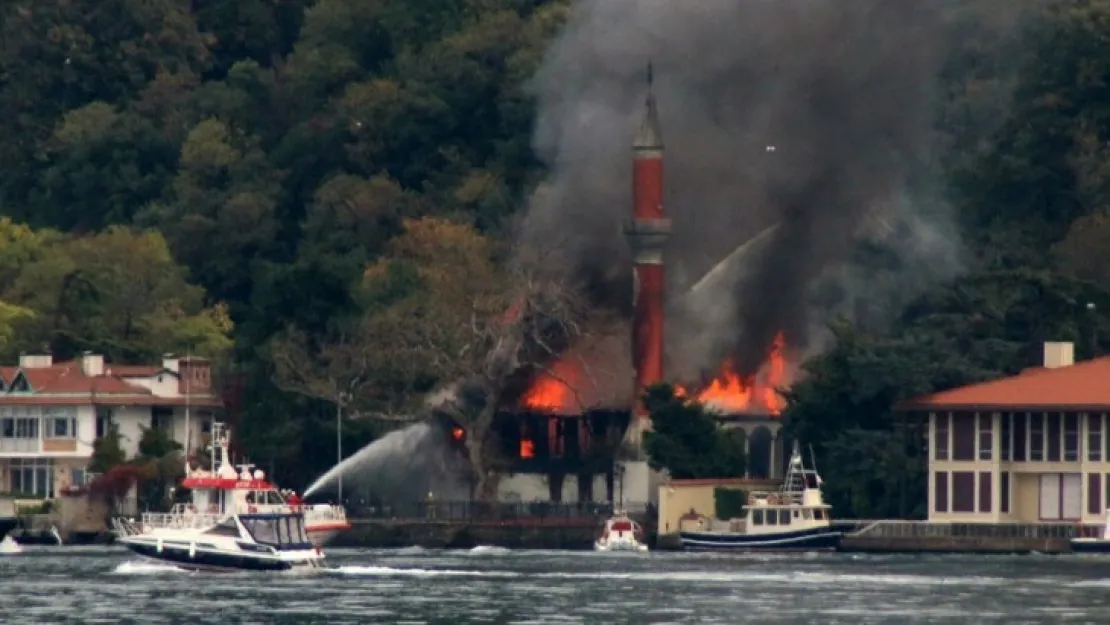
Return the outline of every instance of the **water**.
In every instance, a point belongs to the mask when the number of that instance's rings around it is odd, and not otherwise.
[[[434,491],[439,499],[462,498],[468,493],[465,481],[460,478],[464,473],[461,455],[448,447],[446,434],[443,429],[421,422],[393,431],[367,445],[332,468],[312,483],[304,492],[305,497],[336,487],[339,475],[343,477],[344,500],[369,499],[376,496],[389,500],[409,501],[422,499],[427,492]]]
[[[736,623],[845,624],[968,623],[1045,624],[1110,622],[1110,558],[1070,556],[868,556],[845,554],[781,556],[690,554],[686,553],[598,554],[587,552],[510,551],[486,546],[467,551],[419,550],[330,550],[329,561],[334,570],[308,574],[188,573],[138,561],[121,548],[29,548],[23,554],[0,557],[0,621],[8,625],[69,623],[316,624],[386,623],[390,624],[565,623],[608,624]]]

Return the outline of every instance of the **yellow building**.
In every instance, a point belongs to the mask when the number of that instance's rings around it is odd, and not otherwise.
[[[1103,522],[1110,500],[1110,442],[1107,415],[1110,411],[1110,356],[1074,364],[1073,343],[1053,342],[1044,344],[1044,364],[1010,377],[946,391],[904,402],[899,410],[928,414],[928,502],[930,522],[994,523],[1007,522],[1033,523],[1071,521],[1089,523]]]
[[[685,479],[669,480],[659,485],[659,498],[657,528],[659,534],[664,535],[678,532],[682,518],[687,515],[701,517],[715,518],[716,514],[715,490],[719,488],[739,490],[746,492],[776,488],[781,480],[740,478],[709,478],[707,479]]]

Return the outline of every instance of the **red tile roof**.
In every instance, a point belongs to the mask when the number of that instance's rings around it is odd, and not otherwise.
[[[0,391],[0,405],[77,405],[100,404],[125,405],[185,405],[186,396],[157,396],[150,390],[138,384],[127,382],[124,378],[151,377],[165,370],[161,367],[151,366],[127,366],[105,365],[105,375],[87,376],[77,361],[63,361],[44,367],[0,367],[0,375],[5,379],[5,388],[10,388],[12,382],[21,374],[26,378],[31,388],[31,393],[13,393]],[[196,406],[217,406],[221,404],[219,398],[207,393],[191,393],[187,402]]]
[[[1051,369],[1039,368],[1028,369],[1017,375],[945,391],[905,401],[896,407],[900,410],[1008,410],[1018,409],[1041,410],[1110,410],[1110,357],[1103,357],[1069,366]]]

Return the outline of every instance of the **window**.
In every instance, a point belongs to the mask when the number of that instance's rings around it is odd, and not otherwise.
[[[934,473],[934,511],[944,513],[948,511],[948,472],[941,471]]]
[[[752,510],[752,517],[753,525],[763,525],[763,519],[764,519],[762,510]]]
[[[779,525],[790,525],[790,511],[785,509],[779,511]]]
[[[9,388],[9,392],[14,393],[27,393],[32,391],[24,373],[20,372],[12,382]]]
[[[1062,415],[1059,413],[1049,413],[1047,416],[1047,423],[1045,427],[1047,444],[1046,456],[1046,460],[1050,462],[1058,462],[1061,458],[1061,449]]]
[[[1098,515],[1103,512],[1101,501],[1102,490],[1101,481],[1101,474],[1097,473],[1090,473],[1088,476],[1088,506],[1087,513],[1094,515]]]
[[[50,498],[54,497],[54,467],[52,459],[29,458],[25,459],[16,458],[9,461],[9,490],[14,493],[20,493],[36,497]]]
[[[1014,461],[1024,462],[1028,459],[1027,449],[1029,444],[1028,433],[1028,413],[1018,413],[1014,415],[1013,446],[1013,453],[1012,457]]]
[[[241,538],[241,534],[235,521],[233,518],[227,518],[215,526],[204,532],[206,534],[238,538]]]
[[[75,468],[71,470],[70,483],[71,486],[84,486],[87,482],[87,473],[85,468]]]
[[[1004,461],[1008,461],[1012,459],[1012,443],[1014,413],[1004,413],[1001,417],[1001,443],[1000,458]]]
[[[1010,509],[1010,496],[1009,481],[1010,475],[1007,471],[1000,474],[1000,511],[1003,513],[1009,513]]]
[[[766,513],[766,525],[778,525],[778,516],[775,510],[768,510]]]
[[[949,456],[949,444],[950,446],[949,431],[950,413],[935,415],[934,460],[948,460]]]
[[[978,495],[978,512],[983,513],[988,513],[992,511],[992,477],[990,472],[979,472],[978,477],[978,484],[979,488]]]
[[[151,418],[151,429],[160,429],[168,432],[172,432],[173,420],[173,413],[171,408],[160,406],[152,407]]]
[[[978,442],[979,456],[979,460],[991,460],[993,453],[993,418],[992,414],[978,413],[979,438]]]
[[[953,418],[953,450],[952,459],[959,461],[970,461],[975,459],[976,445],[976,422],[974,413],[954,413]]]
[[[1044,413],[1030,415],[1031,422],[1030,433],[1030,452],[1029,457],[1030,461],[1044,461]]]
[[[112,426],[112,414],[111,409],[97,405],[96,410],[95,438],[102,438],[108,434]]]
[[[825,518],[825,514],[824,510],[818,509],[814,511],[814,518],[817,520],[824,520]]]
[[[1074,413],[1071,413],[1063,415],[1064,429],[1064,460],[1070,462],[1074,462],[1079,460],[1079,415]]]
[[[77,426],[76,411],[72,409],[58,408],[47,409],[45,416],[44,433],[46,438],[77,438]]]
[[[975,512],[975,472],[952,472],[952,512],[967,513]]]
[[[1102,425],[1103,415],[1100,413],[1087,415],[1088,429],[1088,460],[1094,462],[1098,462],[1102,460],[1102,453],[1103,449],[1102,440]]]

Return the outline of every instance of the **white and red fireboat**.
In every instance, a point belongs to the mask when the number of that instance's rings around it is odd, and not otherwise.
[[[194,529],[213,527],[230,515],[253,514],[296,514],[302,516],[304,528],[312,545],[317,548],[322,547],[339,533],[352,528],[341,505],[319,504],[304,504],[293,491],[282,492],[266,479],[263,472],[249,464],[231,465],[229,451],[230,433],[224,424],[217,422],[212,424],[210,449],[212,453],[211,469],[207,470],[186,465],[186,475],[181,487],[191,490],[192,503],[178,503],[167,513],[144,513],[139,524],[127,519],[117,519],[117,534],[121,524],[131,533],[147,534],[159,528]]]

